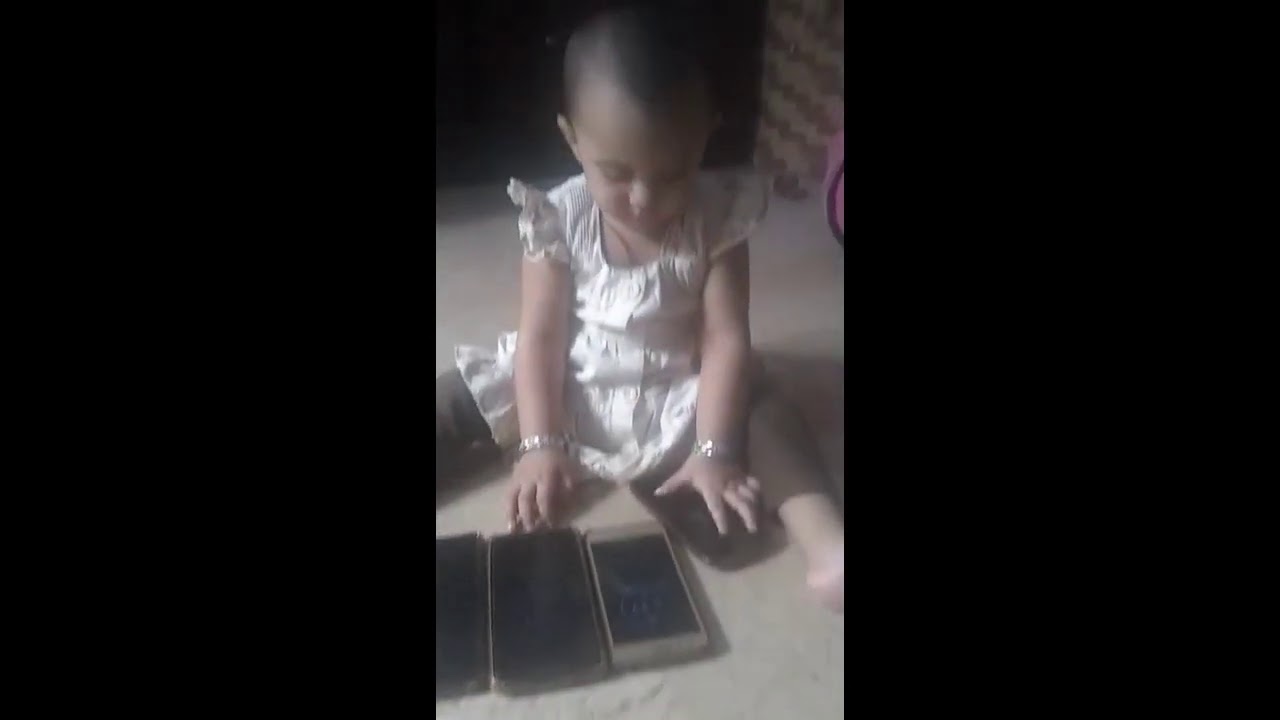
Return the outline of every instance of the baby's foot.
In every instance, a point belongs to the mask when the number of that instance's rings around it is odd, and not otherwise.
[[[811,556],[807,578],[807,584],[823,605],[842,615],[844,607],[844,547],[842,542],[837,545]]]

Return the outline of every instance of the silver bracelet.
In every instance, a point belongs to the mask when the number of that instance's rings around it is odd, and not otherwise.
[[[692,454],[721,462],[736,462],[736,455],[730,451],[727,444],[711,441],[703,441],[694,443]]]
[[[570,445],[570,438],[566,435],[534,435],[522,439],[516,449],[516,458],[518,459],[530,452],[538,450],[553,448],[568,452]]]

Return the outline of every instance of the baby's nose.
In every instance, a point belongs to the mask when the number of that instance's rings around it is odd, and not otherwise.
[[[630,203],[633,209],[645,209],[651,204],[652,196],[652,192],[643,184],[637,183],[632,186],[630,197]]]

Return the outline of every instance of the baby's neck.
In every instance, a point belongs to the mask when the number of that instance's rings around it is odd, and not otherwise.
[[[661,256],[663,241],[666,235],[666,230],[653,237],[624,227],[605,216],[603,226],[603,247],[606,261],[611,265],[621,267],[630,267],[647,264],[655,261]]]

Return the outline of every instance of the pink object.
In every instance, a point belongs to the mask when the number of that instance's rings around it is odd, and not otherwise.
[[[826,211],[828,222],[837,240],[843,245],[844,233],[844,170],[845,166],[844,147],[844,133],[841,129],[829,141],[828,148],[826,176],[824,182]]]

